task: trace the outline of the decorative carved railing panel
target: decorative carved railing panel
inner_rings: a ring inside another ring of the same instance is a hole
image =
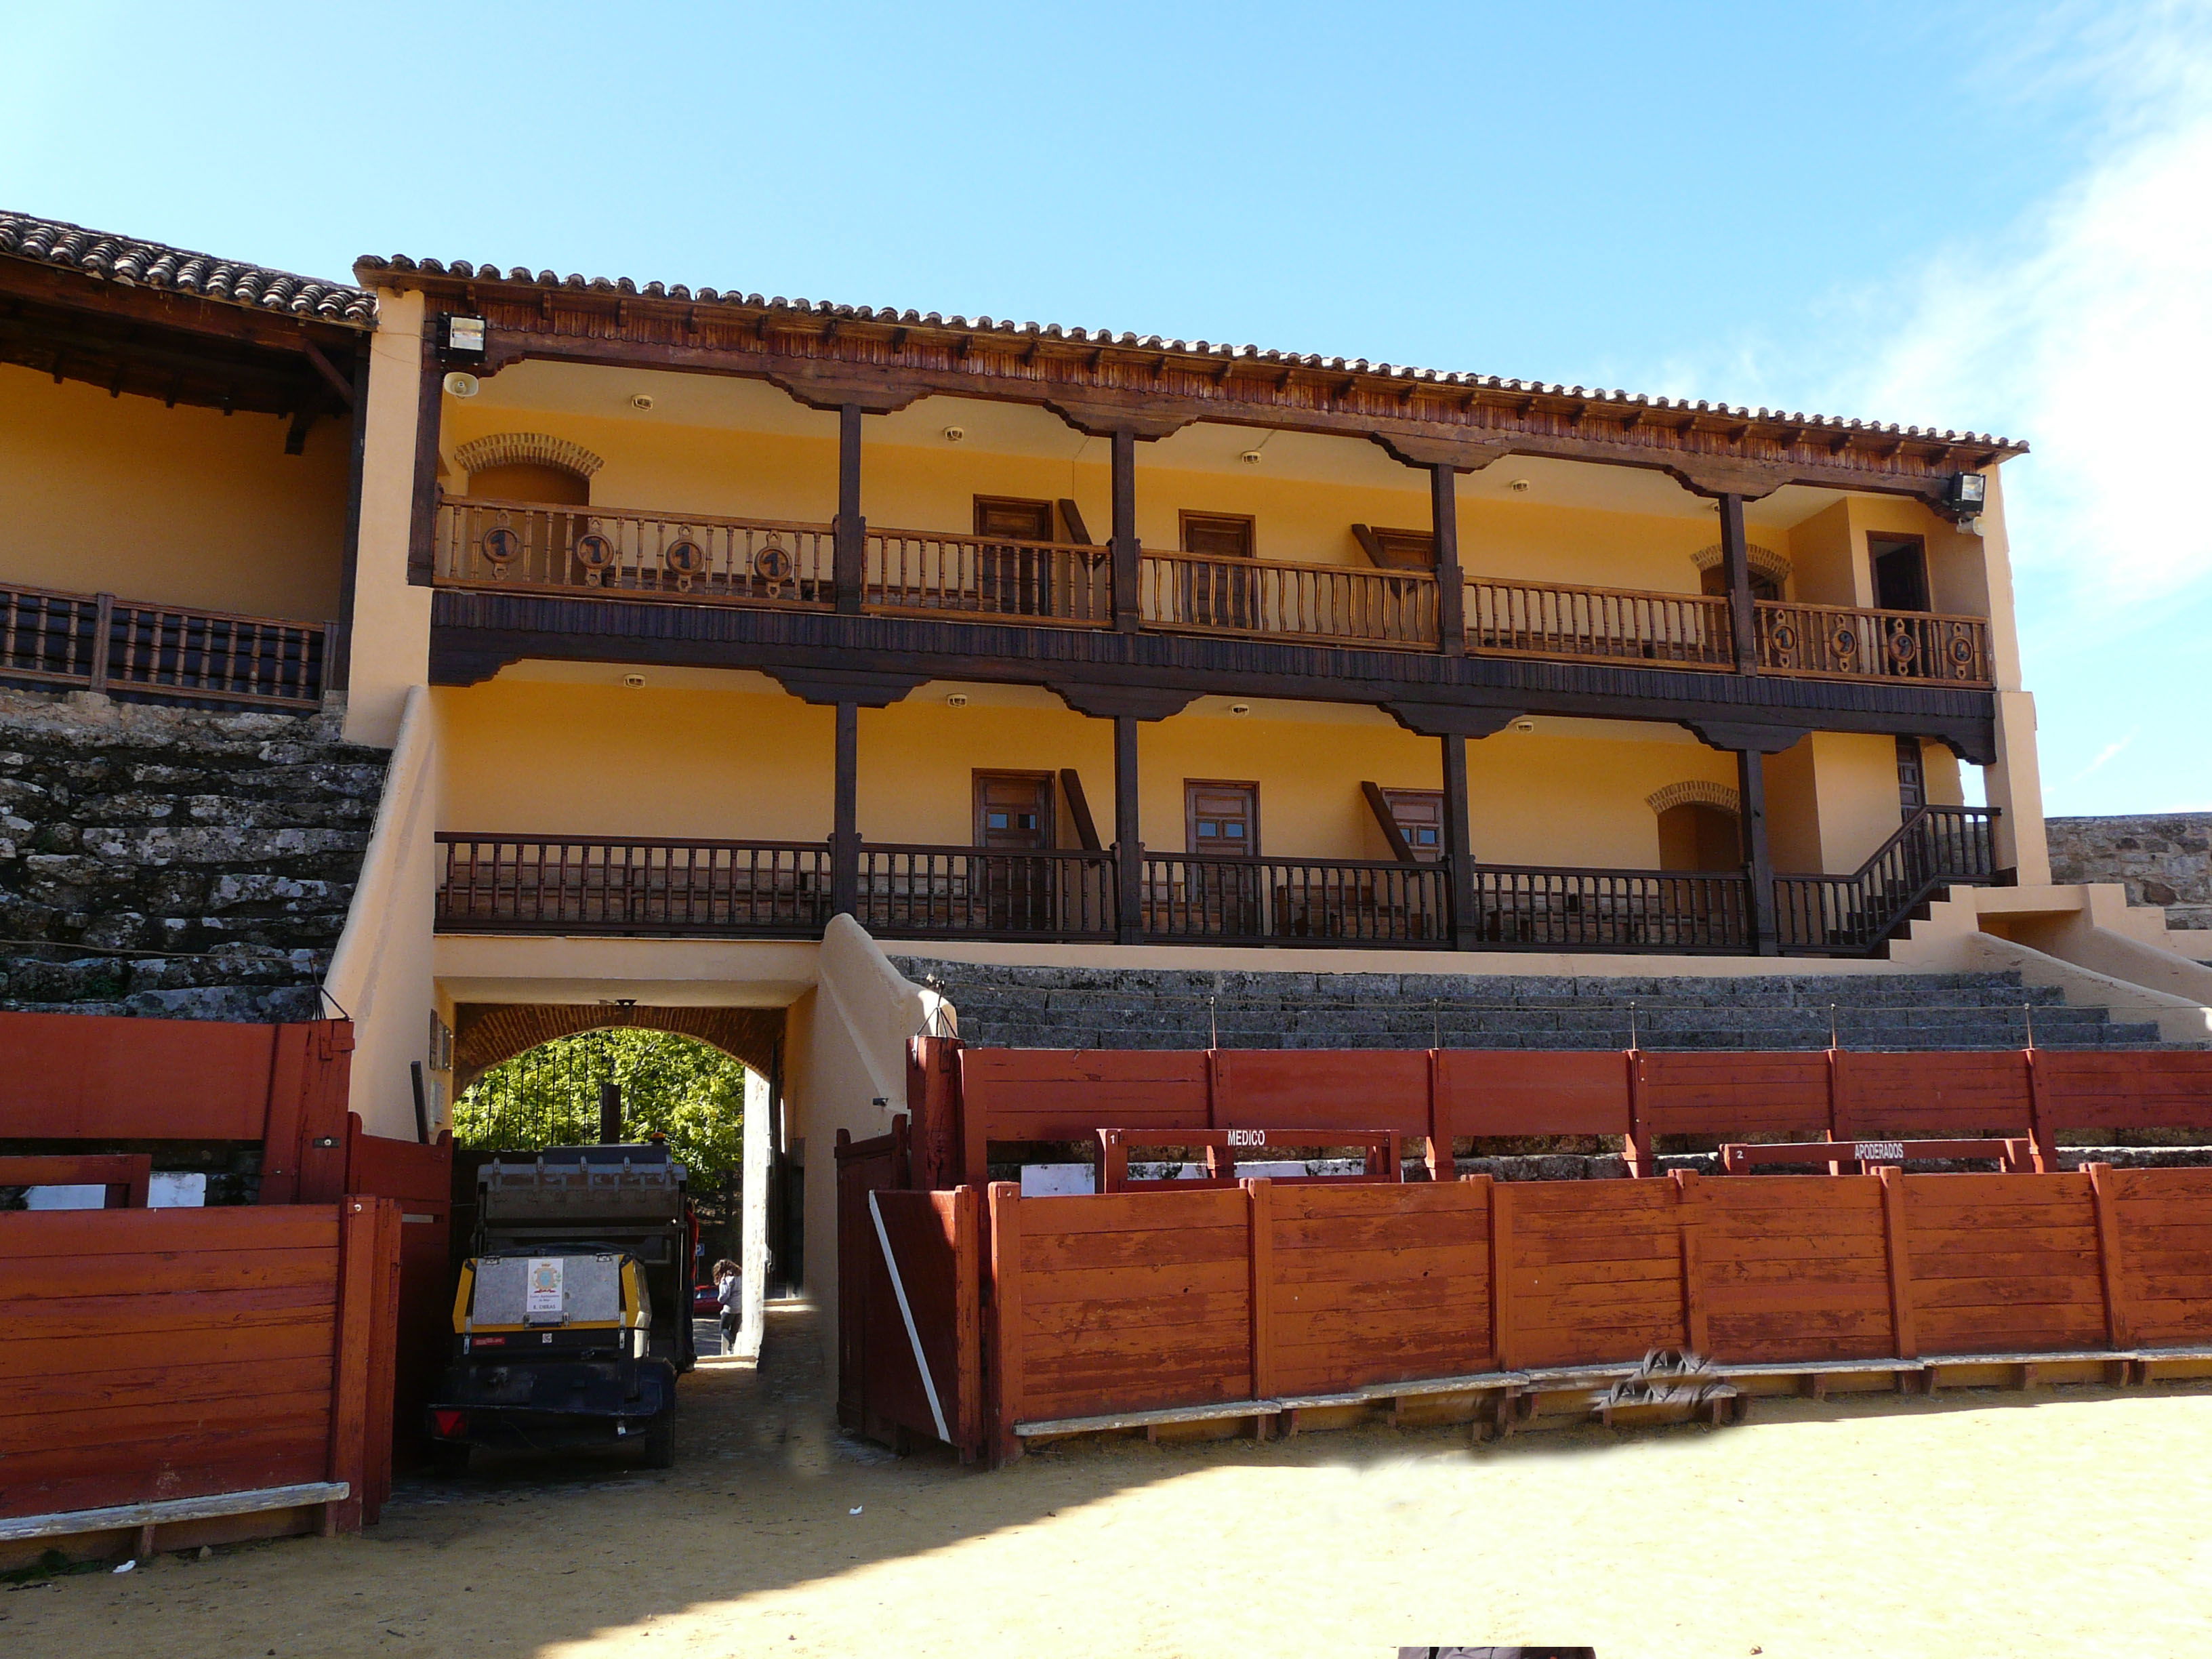
[[[1111,556],[1108,548],[931,532],[870,529],[866,536],[864,605],[876,609],[976,614],[1106,627],[1112,625]]]
[[[523,836],[440,833],[442,862],[436,907],[436,926],[455,932],[704,933],[740,936],[818,936],[830,916],[830,858],[826,843],[568,836]]]
[[[829,526],[690,514],[680,516],[592,507],[562,507],[488,499],[454,498],[441,501],[436,515],[434,576],[441,584],[486,589],[605,594],[626,599],[662,598],[691,603],[731,603],[826,609],[832,604],[832,532]]]
[[[1469,649],[1487,653],[1632,663],[1684,664],[1717,668],[1734,667],[1733,641],[1727,599],[1704,596],[1475,580],[1467,583],[1467,623]]]
[[[330,641],[328,626],[10,585],[0,587],[0,677],[97,691],[127,690],[168,698],[295,709],[312,708],[320,704]]]
[[[971,937],[1044,939],[1109,939],[1115,926],[1115,862],[1111,853],[1070,850],[1036,851],[876,845],[861,849],[857,921],[878,935],[932,938]]]
[[[1360,943],[1443,948],[1450,945],[1449,872],[1441,865],[1319,860],[1236,859],[1148,854],[1144,860],[1144,933],[1152,939],[1200,939],[1216,942],[1326,945]]]
[[[1200,556],[1178,552],[1147,552],[1140,560],[1139,597],[1141,618],[1148,627],[1263,636],[1340,640],[1380,646],[1433,648],[1438,639],[1436,579],[1425,574]]]
[[[1987,621],[1965,617],[1761,601],[1756,604],[1759,665],[1765,672],[1809,677],[1875,681],[1932,681],[1956,685],[1986,686],[1993,684]]]
[[[1786,875],[1776,878],[1777,926],[1784,950],[1809,954],[1868,953],[1878,947],[1934,890],[1949,884],[1987,884],[1996,878],[1992,834],[1996,808],[1930,806],[1919,809],[1857,872],[1847,876]]]
[[[1474,931],[1485,945],[1500,948],[1618,950],[1626,951],[1741,951],[1750,945],[1748,878],[1737,872],[1680,873],[1593,869],[1477,865],[1472,873],[1476,911]]]

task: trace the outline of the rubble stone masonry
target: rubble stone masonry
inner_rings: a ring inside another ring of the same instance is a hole
[[[2124,883],[2131,902],[2166,907],[2170,927],[2212,931],[2212,812],[2156,815],[2057,817],[2046,821],[2053,880],[2061,883]]]
[[[387,754],[339,740],[340,710],[309,715],[212,712],[117,702],[92,694],[0,690],[0,1008],[271,1022],[319,1017],[318,987],[343,924],[377,806]]]

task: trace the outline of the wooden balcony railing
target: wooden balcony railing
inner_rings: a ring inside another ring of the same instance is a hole
[[[953,612],[1109,627],[1113,624],[1110,550],[1103,547],[871,528],[866,536],[863,604],[883,610]]]
[[[1806,677],[1879,681],[1931,681],[1980,687],[1993,684],[1987,621],[1966,617],[1763,601],[1757,603],[1759,661],[1763,671]]]
[[[1147,854],[1143,863],[1144,934],[1156,940],[1202,939],[1229,944],[1374,944],[1443,947],[1450,943],[1449,872],[1441,865],[1316,860],[1242,859]]]
[[[1139,571],[1139,611],[1146,625],[1158,628],[1285,638],[1317,638],[1389,647],[1433,649],[1438,641],[1436,579],[1420,573],[1209,556],[1178,552],[1143,554]]]
[[[1987,884],[1996,878],[1993,830],[1996,808],[1929,806],[1919,809],[1855,872],[1848,876],[1786,875],[1776,878],[1777,930],[1784,950],[1813,954],[1869,953],[1891,936],[1907,916],[1936,889],[1951,884]]]
[[[826,526],[691,514],[679,516],[599,507],[561,507],[492,499],[451,498],[440,502],[435,522],[434,577],[441,583],[483,588],[572,593],[605,593],[612,597],[827,609],[833,602],[831,529]]]
[[[1503,948],[1687,952],[1741,952],[1750,945],[1750,883],[1741,872],[1668,873],[1613,870],[1477,865],[1473,874],[1477,916],[1474,931],[1484,944]]]
[[[1115,871],[1111,853],[1088,851],[1024,851],[871,844],[861,850],[855,918],[872,933],[888,937],[1021,939],[1047,940],[1103,940],[1114,938],[1115,921]]]
[[[830,917],[831,863],[827,843],[579,836],[525,836],[439,833],[442,862],[434,920],[441,929],[464,932],[710,933],[738,936],[819,936]]]
[[[1469,648],[1484,653],[1641,664],[1679,664],[1726,669],[1734,666],[1733,637],[1726,599],[1694,595],[1475,580],[1467,583],[1466,614]]]
[[[320,706],[330,644],[329,625],[157,605],[94,594],[0,585],[0,678],[96,691],[124,690],[167,699],[301,710]]]

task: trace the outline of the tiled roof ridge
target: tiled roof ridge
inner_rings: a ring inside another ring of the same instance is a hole
[[[542,271],[401,256],[365,256],[355,264],[356,277],[386,271],[635,296],[645,299],[799,313],[831,319],[890,325],[932,327],[1247,361],[1258,364],[1383,376],[1431,384],[1752,420],[1773,421],[1817,430],[1896,436],[2025,453],[2027,443],[1990,434],[1732,404],[1381,362],[1128,332],[904,309],[860,306],[661,283]]]
[[[177,292],[305,319],[367,327],[375,321],[375,296],[362,289],[15,211],[0,210],[0,254],[44,263],[119,284]]]

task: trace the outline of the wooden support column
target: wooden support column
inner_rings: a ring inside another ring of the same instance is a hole
[[[857,718],[859,704],[840,701],[836,706],[833,828],[831,841],[833,914],[854,915],[857,909],[860,842],[857,825]]]
[[[1430,467],[1433,543],[1437,592],[1439,651],[1446,656],[1464,655],[1466,651],[1465,592],[1457,546],[1456,470],[1449,465],[1437,464]]]
[[[1769,842],[1762,752],[1747,749],[1736,751],[1746,872],[1750,888],[1750,945],[1753,954],[1778,955],[1773,869]]]
[[[1250,1381],[1251,1396],[1255,1401],[1272,1398],[1275,1389],[1275,1361],[1272,1313],[1273,1249],[1272,1183],[1267,1178],[1254,1178],[1241,1182],[1247,1194],[1249,1237],[1249,1335],[1251,1349]],[[1264,1414],[1256,1421],[1257,1437],[1268,1439],[1271,1419]]]
[[[1443,849],[1450,885],[1453,944],[1455,950],[1474,950],[1479,945],[1479,926],[1474,879],[1466,735],[1449,732],[1441,737]]]
[[[861,406],[849,402],[839,407],[839,452],[838,504],[833,534],[833,578],[837,613],[854,616],[861,612],[865,578],[866,522],[861,514],[860,482]]]
[[[370,354],[365,346],[357,355],[353,370],[348,495],[336,629],[325,655],[323,682],[324,692],[343,691],[349,684],[352,632],[357,580],[361,516],[367,437]]]
[[[1138,742],[1139,720],[1133,714],[1115,716],[1115,848],[1117,897],[1117,943],[1139,944],[1143,937],[1143,871],[1139,789]]]
[[[1879,1170],[1882,1205],[1894,1358],[1909,1360],[1918,1358],[1913,1316],[1911,1264],[1905,1217],[1905,1177],[1900,1167],[1885,1166]]]
[[[1023,1328],[1019,1184],[994,1182],[988,1186],[988,1239],[992,1312],[990,1368],[993,1410],[987,1450],[990,1465],[995,1468],[1019,1459],[1024,1450],[1015,1429],[1024,1413]]]
[[[445,363],[436,344],[441,319],[434,312],[425,316],[422,342],[410,526],[408,580],[411,585],[428,586],[434,575],[436,513],[439,496],[437,471],[442,413]]]
[[[1110,433],[1111,503],[1110,558],[1113,612],[1117,630],[1135,631],[1141,626],[1140,575],[1141,550],[1135,527],[1134,431],[1121,428]]]
[[[1727,581],[1735,669],[1741,674],[1758,673],[1756,617],[1748,564],[1743,496],[1725,493],[1718,497],[1723,568]]]

